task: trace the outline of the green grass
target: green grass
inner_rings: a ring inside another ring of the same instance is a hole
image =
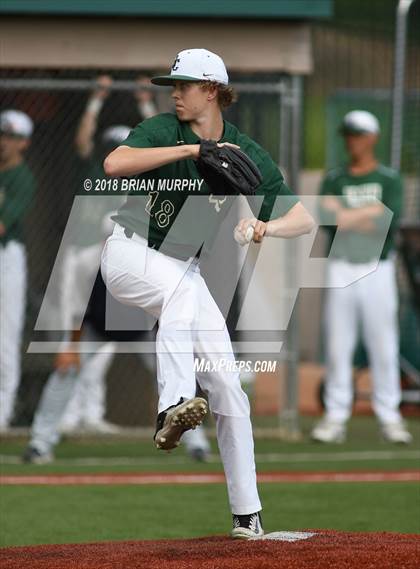
[[[416,420],[409,421],[409,427],[415,438],[414,443],[407,447],[397,447],[379,440],[376,422],[370,417],[357,417],[351,421],[347,442],[341,445],[320,445],[312,443],[308,440],[308,435],[313,419],[304,418],[302,422],[303,431],[305,436],[302,442],[290,443],[273,439],[257,439],[255,445],[259,471],[286,470],[300,471],[323,470],[345,471],[350,470],[390,470],[420,467],[419,458],[413,457],[413,453],[420,448],[420,422]],[[0,474],[61,473],[90,473],[111,472],[154,471],[166,472],[171,471],[217,472],[223,470],[217,454],[217,445],[213,439],[212,444],[214,455],[213,462],[206,464],[198,464],[191,461],[182,449],[168,454],[157,451],[151,441],[137,440],[132,438],[123,440],[83,439],[77,440],[71,439],[60,444],[55,451],[57,461],[51,465],[37,466],[4,463],[0,465]],[[0,455],[18,460],[25,448],[26,440],[4,441],[0,445]],[[343,453],[366,453],[357,460],[352,460],[351,456],[343,456]],[[80,459],[96,458],[90,465],[80,464]],[[377,453],[392,453],[392,459],[377,457]],[[273,419],[268,419],[263,426],[273,426]],[[127,464],[121,464],[121,460],[126,460]]]
[[[223,485],[193,486],[171,486],[129,487],[119,486],[97,487],[11,487],[2,489],[1,546],[15,545],[137,539],[184,538],[227,533],[231,527],[226,492]],[[419,491],[415,484],[339,484],[261,484],[261,495],[264,505],[264,522],[267,531],[325,528],[353,531],[382,531],[420,532],[420,523],[418,515]]]
[[[151,472],[222,472],[222,465],[217,454],[216,443],[212,441],[213,453],[211,462],[204,464],[193,462],[182,449],[168,454],[156,451],[149,442],[113,442],[86,443],[68,442],[61,444],[56,454],[57,461],[50,465],[28,465],[3,463],[0,467],[0,473],[4,475],[64,473]],[[354,445],[327,446],[305,443],[286,443],[273,439],[256,442],[257,467],[260,472],[271,471],[324,471],[391,470],[419,468],[419,455],[413,447],[404,448],[382,443],[371,446],[362,445],[358,448]],[[15,443],[4,444],[1,453],[7,459],[6,455],[17,462],[25,447],[25,443]]]
[[[1,546],[47,543],[60,543],[111,540],[192,537],[227,533],[231,527],[225,485],[168,486],[72,486],[66,487],[4,486],[0,489],[0,542]],[[291,484],[261,484],[260,489],[264,507],[264,522],[268,531],[314,528],[330,528],[353,531],[392,531],[420,533],[420,489],[416,483],[351,483]],[[408,447],[397,447],[378,441],[376,422],[370,417],[352,419],[348,443],[329,446],[311,444],[306,437],[301,443],[287,443],[272,439],[255,441],[259,471],[374,470],[380,471],[419,468],[420,426],[419,421],[410,421],[410,428],[415,437],[415,443]],[[39,466],[2,463],[1,474],[175,471],[222,471],[216,452],[215,440],[211,442],[215,453],[210,464],[198,464],[191,461],[182,449],[169,454],[156,451],[150,441],[124,440],[81,440],[64,441],[57,449],[57,462],[51,465]],[[0,454],[6,458],[17,460],[27,443],[23,440],[1,442]],[[303,420],[303,428],[307,436],[312,420]],[[84,464],[79,462],[95,456],[94,464]]]

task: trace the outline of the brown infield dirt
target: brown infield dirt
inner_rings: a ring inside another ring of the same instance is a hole
[[[326,530],[308,530],[316,534],[306,540],[290,542],[267,540],[237,541],[224,537],[215,537],[185,540],[137,541],[18,547],[0,549],[0,565],[2,569],[271,569],[275,568],[284,569],[419,569],[420,535],[389,533],[349,533]]]
[[[224,473],[166,473],[142,472],[144,473],[66,474],[27,475],[10,475],[0,476],[0,485],[52,485],[56,486],[79,485],[142,485],[161,484],[165,485],[202,484],[220,484],[225,482]],[[264,472],[258,474],[258,483],[291,483],[358,482],[420,482],[420,469],[378,472],[373,471],[337,472]]]

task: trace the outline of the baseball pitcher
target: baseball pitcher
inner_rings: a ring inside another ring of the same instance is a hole
[[[277,166],[265,150],[223,118],[221,111],[232,103],[234,96],[223,60],[217,55],[205,49],[186,49],[177,54],[169,75],[152,78],[152,84],[171,86],[176,113],[160,114],[139,124],[122,144],[105,159],[104,167],[108,176],[139,176],[144,183],[147,200],[130,195],[115,217],[116,226],[102,253],[102,271],[106,285],[116,299],[130,306],[142,308],[159,319],[159,329],[156,341],[159,402],[155,442],[158,448],[168,450],[177,447],[183,433],[200,424],[207,410],[207,400],[195,397],[196,380],[206,395],[216,422],[217,438],[226,477],[233,522],[232,537],[246,539],[263,534],[257,485],[249,401],[241,387],[238,371],[223,370],[194,373],[194,358],[197,353],[212,362],[221,357],[233,361],[234,355],[225,322],[200,273],[200,257],[212,253],[208,243],[233,202],[232,194],[256,192],[262,199],[262,205],[255,218],[241,220],[236,230],[245,236],[251,225],[253,241],[259,243],[266,237],[291,237],[311,232],[314,220],[287,186]],[[197,197],[197,215],[184,219],[184,209]],[[277,196],[284,197],[282,209],[272,213]],[[198,213],[200,197],[206,202],[205,218]],[[241,152],[228,152],[233,148]]]

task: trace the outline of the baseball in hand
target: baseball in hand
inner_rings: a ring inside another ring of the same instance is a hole
[[[234,231],[234,238],[237,243],[242,246],[243,246],[251,242],[254,234],[254,227],[253,225],[249,225],[246,230],[245,234],[236,227]]]

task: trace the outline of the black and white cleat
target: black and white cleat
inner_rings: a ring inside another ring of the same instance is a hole
[[[179,446],[181,437],[184,432],[190,429],[194,429],[201,424],[207,412],[207,403],[205,399],[197,397],[186,401],[182,400],[176,405],[159,414],[157,420],[157,427],[154,439],[157,449],[164,450],[170,450]]]
[[[257,512],[252,514],[246,515],[233,515],[233,528],[231,532],[231,536],[235,539],[249,539],[262,538],[264,535],[264,531],[262,525],[261,513]]]

